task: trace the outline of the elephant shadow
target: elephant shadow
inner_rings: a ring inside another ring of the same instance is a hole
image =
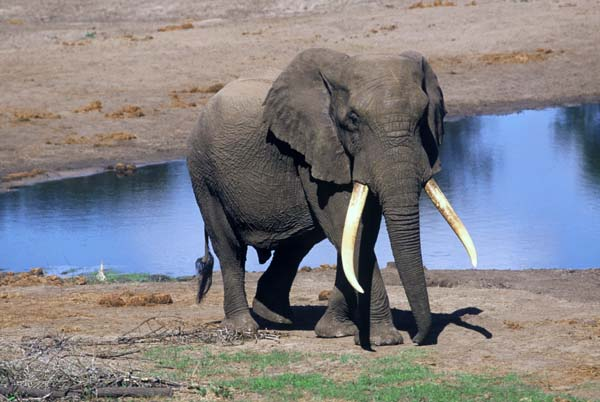
[[[494,335],[484,327],[463,321],[463,317],[467,315],[479,315],[484,311],[476,307],[465,307],[457,310],[451,313],[432,313],[432,325],[428,335],[422,345],[433,345],[438,343],[439,336],[448,325],[452,324],[477,332],[487,339],[491,339]],[[310,331],[314,330],[315,326],[326,310],[326,306],[303,305],[305,306],[293,306],[292,310],[294,317],[294,323],[291,325],[276,324],[254,315],[261,327],[276,330],[289,330]],[[417,328],[412,312],[393,308],[392,310],[393,322],[397,329],[407,332],[412,339],[417,333]]]
[[[452,313],[432,313],[432,325],[427,337],[421,345],[433,345],[438,343],[439,336],[447,326],[451,324],[477,332],[487,339],[491,339],[494,335],[485,328],[481,326],[472,324],[463,320],[463,317],[467,315],[479,315],[484,311],[476,307],[467,307],[456,310]],[[412,314],[410,311],[392,309],[393,322],[397,329],[408,332],[412,339],[417,333],[416,323]]]

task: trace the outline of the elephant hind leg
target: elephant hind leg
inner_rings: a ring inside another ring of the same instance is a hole
[[[304,257],[316,243],[324,239],[324,235],[312,232],[299,239],[292,241],[285,242],[275,249],[273,259],[265,272],[260,278],[258,282],[256,295],[254,299],[252,308],[254,313],[269,321],[280,324],[292,324],[292,313],[289,298],[289,294],[300,263]]]
[[[225,318],[222,323],[223,327],[240,332],[254,332],[258,331],[258,325],[250,313],[245,290],[245,265],[247,249],[247,245],[240,242],[234,231],[221,204],[217,198],[210,195],[208,191],[204,191],[194,185],[194,192],[204,220],[206,230],[213,246],[214,251],[220,263],[224,290],[224,306]]]

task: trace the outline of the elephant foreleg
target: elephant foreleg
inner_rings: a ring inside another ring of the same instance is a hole
[[[347,281],[341,269],[341,259],[338,253],[335,284],[329,296],[329,302],[325,313],[318,322],[315,328],[315,332],[317,336],[326,338],[351,336],[357,333],[358,329],[355,323],[355,313],[357,305],[357,300],[355,292]]]
[[[399,331],[395,328],[384,283],[374,254],[371,249],[369,254],[364,253],[360,258],[360,264],[367,264],[373,269],[361,271],[365,273],[359,280],[367,292],[358,297],[347,281],[341,269],[337,268],[335,285],[330,297],[329,304],[325,314],[319,321],[315,330],[319,337],[339,337],[355,335],[355,343],[359,344],[368,345],[367,339],[371,344],[379,346],[402,344],[403,339]],[[356,319],[361,329],[360,333],[355,321]],[[337,264],[341,264],[340,257]],[[354,313],[359,310],[359,314]]]
[[[399,331],[395,328],[387,294],[380,270],[374,254],[371,249],[372,256],[367,257],[369,261],[368,262],[373,268],[372,273],[366,272],[371,275],[371,280],[365,278],[360,282],[365,284],[365,289],[371,289],[358,296],[359,314],[361,321],[359,324],[361,331],[355,335],[355,343],[368,346],[367,339],[370,339],[370,343],[379,346],[403,344],[403,339]]]
[[[318,336],[325,337],[337,337],[355,335],[356,342],[368,347],[369,343],[376,345],[395,345],[403,342],[402,336],[393,324],[392,316],[385,287],[374,252],[374,248],[381,221],[381,213],[377,203],[371,198],[363,216],[356,241],[359,246],[357,262],[361,268],[359,280],[365,290],[364,294],[358,295],[350,285],[343,273],[339,253],[341,242],[341,236],[339,228],[343,227],[343,223],[338,223],[332,232],[335,236],[331,239],[338,250],[338,266],[336,274],[335,286],[331,294],[329,305],[325,314],[318,323],[315,330]]]

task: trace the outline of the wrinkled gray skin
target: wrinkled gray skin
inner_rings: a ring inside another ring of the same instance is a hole
[[[395,261],[419,331],[412,341],[422,343],[431,325],[431,316],[421,256],[418,201],[422,187],[437,169],[438,146],[443,134],[444,103],[437,79],[426,60],[420,54],[350,56],[327,49],[310,49],[300,53],[276,79],[240,79],[229,84],[214,96],[203,111],[193,133],[188,161],[194,192],[215,252],[221,263],[224,287],[225,326],[238,330],[257,330],[257,324],[250,314],[244,286],[245,260],[248,246],[256,247],[261,264],[275,251],[270,265],[259,281],[253,307],[255,313],[272,322],[291,323],[292,317],[288,296],[300,261],[317,242],[327,237],[338,251],[337,274],[327,310],[314,329],[320,337],[356,336],[357,342],[387,345],[402,343],[402,337],[394,326],[387,296],[373,250],[383,213],[388,230]],[[339,254],[344,223],[353,181],[367,184],[370,190],[359,230],[355,258],[359,267],[359,280],[366,293],[357,297],[343,274]],[[357,325],[361,328],[359,340]]]

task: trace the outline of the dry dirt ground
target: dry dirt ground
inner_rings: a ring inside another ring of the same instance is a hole
[[[570,394],[593,400],[600,397],[600,271],[593,270],[469,271],[428,271],[428,279],[434,322],[430,345],[420,347],[428,351],[426,363],[436,370],[494,374],[518,373],[528,382],[550,391]],[[195,282],[140,283],[101,285],[80,285],[17,287],[0,285],[0,342],[19,342],[22,337],[62,334],[71,337],[104,341],[118,338],[151,317],[182,322],[190,329],[222,318],[223,290],[220,275],[215,275],[215,283],[202,305],[195,304]],[[351,338],[331,339],[317,339],[312,329],[323,312],[327,301],[318,301],[318,294],[334,282],[334,270],[299,272],[292,290],[291,299],[297,322],[291,330],[283,330],[279,342],[263,340],[233,347],[213,346],[216,350],[239,350],[260,351],[273,350],[334,353],[349,352],[363,354],[366,359],[395,353],[401,348],[414,348],[409,339],[414,327],[404,293],[395,270],[384,268],[383,272],[397,327],[403,332],[406,345],[376,348],[375,353],[361,350]],[[149,306],[106,307],[106,295],[157,292],[171,295],[173,304]],[[247,273],[247,293],[253,297],[259,273]],[[143,364],[142,356],[128,356],[133,367]]]
[[[420,51],[432,61],[444,90],[450,115],[503,112],[575,102],[597,102],[600,98],[600,3],[596,0],[454,0],[451,6],[425,7],[434,1],[421,1],[422,7],[415,6],[415,0],[255,0],[241,1],[175,0],[81,2],[77,0],[28,1],[4,0],[0,2],[0,175],[4,189],[22,182],[54,178],[82,168],[86,174],[119,162],[143,163],[183,157],[187,136],[195,122],[199,110],[219,85],[263,69],[284,67],[297,52],[308,47],[327,47],[350,53]]]

